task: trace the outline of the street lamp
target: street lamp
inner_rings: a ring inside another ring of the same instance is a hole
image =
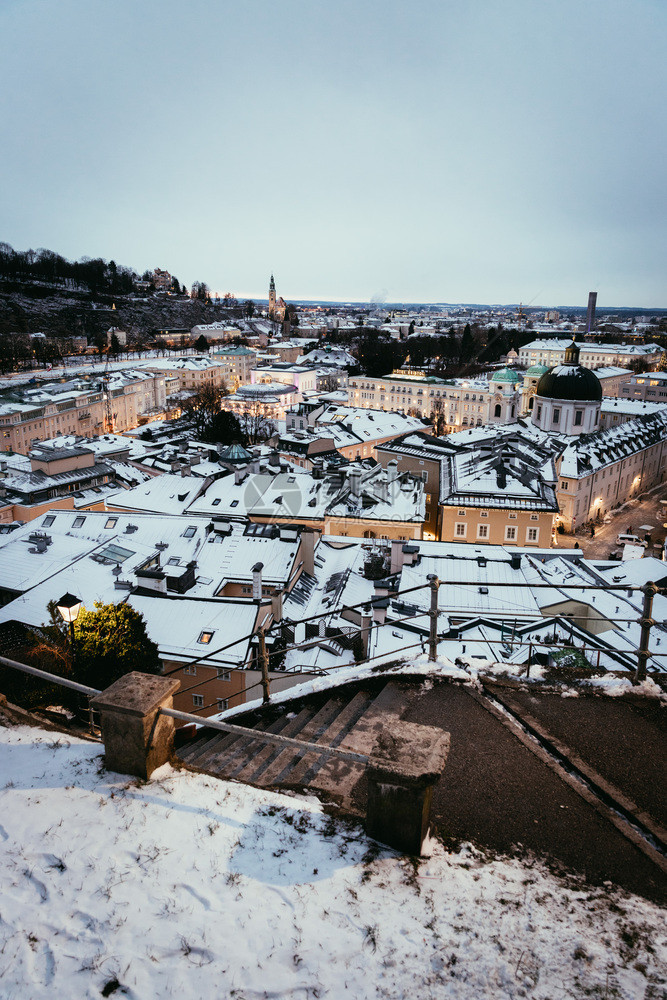
[[[64,622],[69,624],[70,630],[70,639],[72,650],[72,658],[74,661],[75,651],[75,642],[74,623],[77,619],[83,602],[77,597],[68,592],[58,601],[56,607]]]

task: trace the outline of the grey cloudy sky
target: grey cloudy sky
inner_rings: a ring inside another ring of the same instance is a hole
[[[139,269],[165,267],[186,283],[203,279],[214,289],[264,297],[271,270],[284,298],[427,301],[525,302],[585,305],[588,290],[597,288],[599,305],[667,306],[665,202],[667,2],[660,0],[203,0],[0,0],[0,238],[20,249],[48,247],[68,257],[103,256]]]

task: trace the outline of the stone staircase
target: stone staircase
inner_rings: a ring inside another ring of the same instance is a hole
[[[266,732],[323,746],[321,752],[283,746],[253,738],[252,734],[242,735],[205,731],[176,751],[182,762],[189,767],[223,778],[230,778],[261,787],[312,789],[339,803],[347,811],[361,815],[365,807],[365,768],[362,764],[342,759],[331,752],[332,747],[349,750],[370,756],[375,752],[381,739],[391,741],[393,728],[419,692],[419,685],[391,681],[378,691],[365,686],[354,686],[332,691],[329,697],[300,702],[296,711],[288,702],[283,706],[270,706],[260,718],[251,723],[237,717],[234,723],[250,726],[257,733]]]

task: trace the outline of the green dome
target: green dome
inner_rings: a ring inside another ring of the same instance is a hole
[[[491,377],[489,381],[496,382],[505,382],[515,384],[521,381],[521,376],[519,373],[508,368],[505,368],[500,371]]]
[[[546,373],[549,369],[548,367],[540,364],[536,364],[531,366],[526,370],[525,375],[541,375]]]

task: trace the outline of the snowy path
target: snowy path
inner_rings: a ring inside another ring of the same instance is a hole
[[[377,848],[356,826],[343,826],[329,819],[315,800],[291,798],[164,767],[146,784],[104,771],[98,746],[26,728],[0,729],[0,992],[2,1000],[35,1000],[48,997],[219,998],[301,1000],[312,997],[391,998],[542,998],[592,996],[646,1000],[663,996],[667,957],[664,913],[638,897],[569,887],[540,868],[515,861],[487,860],[468,847],[453,855],[435,844],[433,857],[418,864]]]

